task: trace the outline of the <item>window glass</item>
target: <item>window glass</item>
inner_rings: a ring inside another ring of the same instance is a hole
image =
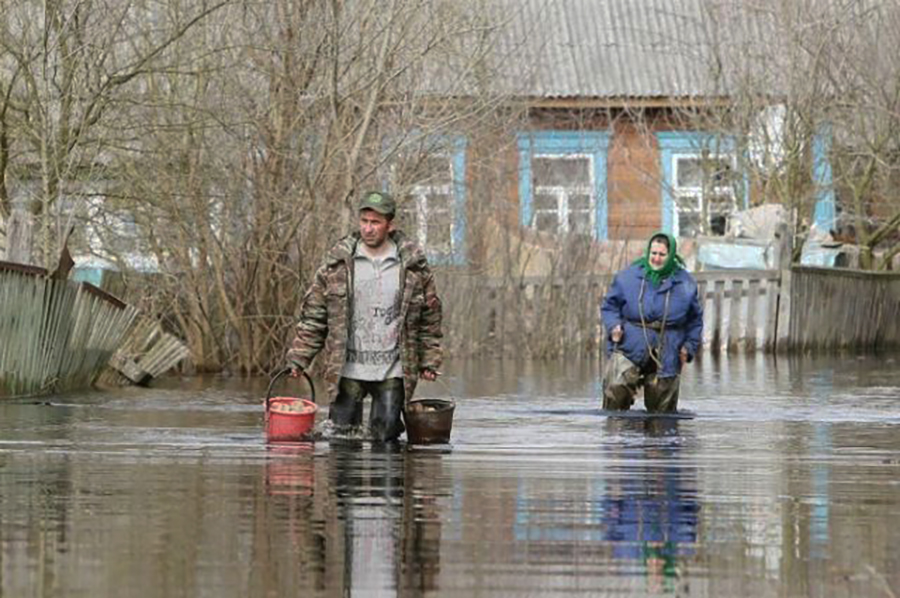
[[[540,232],[557,233],[559,229],[559,218],[557,212],[536,212],[534,215],[534,228]]]
[[[685,188],[701,189],[705,187],[718,188],[731,184],[733,180],[733,161],[731,157],[705,158],[698,156],[676,156],[676,162],[675,175],[676,179],[675,183],[676,187]],[[704,185],[705,180],[709,181]]]
[[[559,186],[590,185],[591,180],[590,163],[588,156],[537,156],[532,159],[532,172],[535,186]]]
[[[736,209],[736,203],[733,185],[735,181],[734,157],[724,156],[711,159],[696,155],[679,155],[674,157],[674,186],[673,193],[676,204],[676,234],[685,237],[701,235],[724,235],[728,216]]]
[[[679,210],[678,215],[678,235],[684,237],[694,237],[702,233],[700,225],[700,216],[699,212],[693,211],[683,211]]]
[[[444,252],[451,251],[452,245],[453,203],[451,194],[446,193],[435,193],[428,196],[425,201],[425,225],[427,229],[427,246],[432,249]]]
[[[398,200],[396,220],[396,225],[404,232],[412,238],[418,238],[418,209],[415,195],[408,194]]]
[[[591,157],[582,155],[574,154],[563,156],[536,156],[532,158],[532,175],[534,187],[533,204],[533,225],[536,230],[556,234],[584,234],[593,235],[593,221],[592,214],[595,208],[592,187]]]
[[[449,184],[452,180],[452,172],[450,160],[446,155],[439,155],[435,156],[429,156],[421,160],[417,172],[418,176],[416,178],[418,184],[439,185],[444,185]]]
[[[710,193],[707,203],[709,211],[713,213],[729,213],[734,210],[735,204],[733,194],[726,192]]]
[[[568,215],[568,230],[570,234],[585,235],[592,236],[592,232],[593,228],[591,219],[589,213],[582,211],[571,211]]]
[[[721,158],[714,161],[710,164],[710,174],[713,186],[719,188],[732,185],[735,177],[732,158]]]
[[[692,157],[680,157],[676,159],[676,186],[683,188],[701,188],[703,184],[703,172],[700,159]]]
[[[456,214],[453,190],[453,175],[452,162],[449,156],[438,154],[418,158],[413,165],[407,161],[405,174],[415,181],[408,187],[409,191],[404,197],[398,209],[400,218],[398,223],[405,232],[414,238],[426,249],[443,253],[452,252],[453,227]]]
[[[545,193],[536,193],[534,197],[534,207],[535,211],[550,210],[557,211],[558,207],[558,199],[556,195]]]
[[[590,194],[584,193],[574,193],[569,195],[569,211],[582,211],[589,212],[591,209],[591,198]]]

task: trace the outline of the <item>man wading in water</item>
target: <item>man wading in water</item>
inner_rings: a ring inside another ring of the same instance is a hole
[[[339,241],[328,253],[304,298],[294,340],[287,356],[294,375],[307,368],[324,345],[324,375],[330,407],[329,418],[337,427],[346,429],[362,424],[363,401],[367,394],[372,397],[369,421],[370,435],[378,441],[394,440],[405,430],[400,416],[405,402],[412,398],[418,379],[436,380],[441,360],[441,304],[424,251],[394,227],[395,202],[389,194],[369,191],[359,204],[359,230]]]

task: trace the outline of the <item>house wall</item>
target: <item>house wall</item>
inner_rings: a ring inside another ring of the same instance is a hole
[[[671,215],[664,216],[666,190],[663,156],[671,156],[673,150],[660,147],[663,142],[689,148],[691,141],[705,136],[677,122],[672,111],[661,109],[642,113],[633,119],[627,111],[555,109],[544,108],[526,111],[521,118],[497,118],[489,126],[482,123],[466,131],[466,222],[465,259],[455,263],[466,263],[474,272],[495,276],[544,275],[565,270],[600,273],[612,271],[631,261],[643,251],[646,239],[654,232],[671,226]],[[579,140],[579,133],[583,133],[584,144],[605,156],[594,174],[604,177],[600,192],[603,204],[593,240],[583,235],[560,235],[536,231],[528,224],[534,207],[523,200],[523,179],[529,178],[531,165],[524,162],[530,148],[543,143],[543,148],[564,148]],[[678,249],[689,265],[694,263],[696,243],[690,238],[682,238]],[[749,205],[754,205],[760,193],[751,180],[746,180]]]
[[[520,133],[557,131],[563,134],[579,131],[609,133],[609,144],[607,149],[606,172],[607,238],[611,240],[644,239],[662,226],[662,197],[660,152],[655,133],[676,130],[671,121],[664,113],[650,116],[647,120],[636,123],[624,113],[613,114],[608,111],[584,111],[543,109],[531,112],[518,129],[495,130],[470,141],[469,150],[471,154],[469,180],[473,188],[481,188],[483,192],[474,195],[485,195],[483,179],[489,179],[492,199],[503,199],[506,203],[501,208],[507,218],[516,216],[522,208],[518,190],[520,162],[514,137]],[[498,172],[507,177],[504,182],[496,178]],[[492,207],[497,208],[496,202],[491,201]],[[470,210],[478,208],[470,205]]]
[[[476,130],[468,138],[467,182],[470,190],[467,211],[469,238],[466,245],[467,261],[476,271],[494,276],[515,275],[542,275],[561,269],[560,258],[565,253],[569,270],[578,269],[598,273],[614,271],[632,260],[643,251],[645,239],[661,228],[662,216],[660,173],[660,154],[654,133],[667,125],[640,127],[623,115],[612,115],[607,111],[533,110],[520,125]],[[538,232],[523,225],[519,180],[522,167],[517,136],[530,132],[559,132],[562,137],[580,132],[609,134],[605,164],[606,242],[584,242],[584,238],[567,241],[555,235]],[[682,243],[681,253],[690,253],[693,243]]]
[[[639,130],[633,123],[620,121],[614,124],[608,155],[607,201],[609,206],[608,213],[609,239],[645,239],[661,228],[661,209],[660,158],[657,144],[651,130]]]

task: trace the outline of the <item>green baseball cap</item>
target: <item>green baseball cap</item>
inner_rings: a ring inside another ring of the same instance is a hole
[[[359,211],[370,209],[383,215],[390,216],[394,215],[396,207],[393,197],[390,194],[377,191],[369,191],[364,194],[359,206]]]

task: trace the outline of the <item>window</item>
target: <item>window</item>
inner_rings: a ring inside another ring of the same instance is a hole
[[[452,254],[454,247],[453,239],[454,211],[453,180],[452,161],[449,156],[439,154],[424,159],[417,181],[409,187],[409,191],[401,200],[401,216],[404,230],[418,241],[420,245],[436,253]]]
[[[582,234],[591,236],[594,229],[596,202],[592,192],[593,170],[590,156],[574,154],[567,156],[540,155],[532,157],[532,187],[534,191],[534,201],[532,225],[536,230],[558,234]]]
[[[728,217],[736,208],[734,183],[735,175],[734,158],[730,156],[711,158],[696,154],[676,154],[672,156],[673,164],[673,192],[675,199],[675,216],[673,229],[675,236],[693,237],[699,235],[724,235]]]
[[[656,134],[659,143],[662,165],[662,214],[663,230],[681,237],[694,237],[700,235],[723,235],[726,231],[728,218],[733,212],[746,206],[747,179],[737,171],[735,144],[732,139],[691,132],[667,132]]]
[[[556,235],[581,235],[591,238],[602,239],[606,237],[606,154],[609,134],[598,132],[543,131],[519,134],[520,171],[519,183],[521,224],[531,229]]]
[[[399,152],[391,167],[391,188],[398,198],[398,227],[418,242],[426,251],[430,260],[435,263],[452,264],[461,264],[465,262],[465,237],[466,229],[465,206],[465,140],[460,137],[436,136],[418,140],[421,144],[414,148]]]

